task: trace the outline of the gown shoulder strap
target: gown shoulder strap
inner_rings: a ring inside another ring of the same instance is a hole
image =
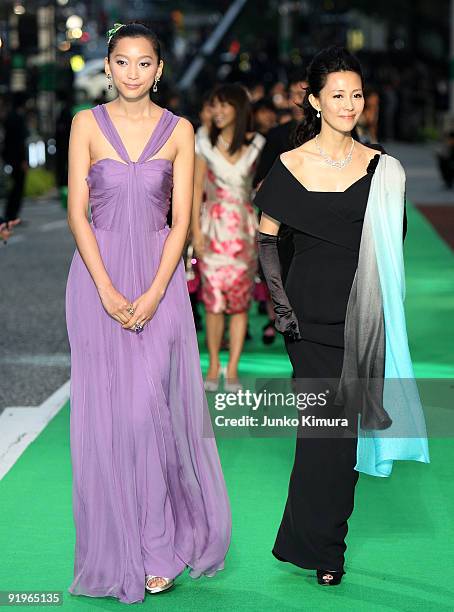
[[[260,210],[273,218],[277,221],[293,227],[295,226],[294,211],[292,206],[293,200],[288,193],[283,194],[283,190],[286,191],[286,183],[281,162],[278,155],[260,186],[256,193],[254,199],[254,203]]]
[[[121,140],[108,115],[104,105],[100,104],[91,109],[98,124],[105,137],[115,150],[121,159],[122,159],[126,162],[130,161],[129,156]]]
[[[164,112],[150,140],[141,155],[138,161],[145,161],[155,156],[168,140],[180,118],[167,109],[164,109]]]

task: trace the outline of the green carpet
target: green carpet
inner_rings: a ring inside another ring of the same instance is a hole
[[[284,506],[294,444],[292,439],[219,438],[218,443],[231,501],[233,517],[233,536],[224,571],[214,578],[190,579],[186,573],[180,577],[174,590],[157,597],[147,596],[143,606],[159,610],[235,610],[410,611],[453,611],[454,588],[451,584],[453,526],[454,522],[453,445],[450,439],[430,441],[431,465],[409,462],[396,463],[391,478],[381,479],[361,475],[348,537],[347,574],[339,588],[323,588],[316,584],[315,572],[280,563],[270,553]],[[0,529],[0,590],[63,590],[64,610],[118,609],[122,604],[112,598],[73,597],[66,590],[72,580],[74,537],[71,500],[71,471],[69,441],[69,408],[67,404],[32,444],[0,483],[2,518]],[[453,254],[416,210],[408,208],[409,233],[405,248],[407,284],[406,308],[412,356],[417,377],[448,377],[454,369],[454,341],[452,329],[452,310],[454,305]],[[263,347],[260,338],[264,318],[253,314],[250,321],[253,339],[247,343],[241,366],[242,376],[274,372],[284,375],[291,373],[280,337],[273,347]],[[202,367],[206,368],[206,355],[201,341]]]

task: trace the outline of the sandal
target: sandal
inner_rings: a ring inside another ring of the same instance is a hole
[[[343,571],[337,571],[323,570],[317,569],[317,578],[318,584],[323,585],[337,585],[341,583],[342,577],[345,572]]]
[[[205,391],[209,392],[213,392],[217,391],[220,383],[220,379],[222,375],[223,371],[223,369],[222,364],[219,364],[218,372],[216,378],[205,378],[204,381],[204,387]]]
[[[222,367],[222,373],[224,377],[224,391],[236,393],[238,391],[243,389],[243,385],[242,384],[239,380],[238,378],[230,379],[227,378],[227,366]]]
[[[163,576],[146,575],[145,580],[145,588],[148,593],[153,594],[159,593],[167,590],[174,586],[174,579],[162,577]],[[165,581],[165,584],[161,586],[149,587],[148,584],[149,581],[158,578]]]

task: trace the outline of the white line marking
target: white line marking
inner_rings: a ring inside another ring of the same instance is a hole
[[[67,220],[65,219],[62,219],[50,222],[49,222],[42,225],[38,228],[40,232],[44,232],[51,231],[55,229],[67,228],[68,227]]]
[[[33,440],[37,438],[51,420],[61,409],[66,403],[70,396],[70,380],[68,380],[38,407],[12,407],[4,409],[0,417],[0,480],[5,476]]]
[[[0,358],[0,364],[17,365],[22,365],[59,367],[70,366],[70,353],[57,353],[51,354],[8,355]]]

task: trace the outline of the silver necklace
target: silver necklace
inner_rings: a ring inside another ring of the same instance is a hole
[[[343,168],[350,163],[352,159],[352,155],[355,143],[354,139],[352,137],[352,142],[350,150],[348,154],[344,159],[338,160],[333,160],[320,146],[318,141],[319,135],[318,133],[315,137],[315,141],[316,147],[318,151],[323,158],[326,163],[331,166],[339,169]]]
[[[223,138],[221,134],[219,134],[218,137],[219,140],[221,145],[223,146],[223,148],[227,150],[231,145],[231,143],[229,143]]]

